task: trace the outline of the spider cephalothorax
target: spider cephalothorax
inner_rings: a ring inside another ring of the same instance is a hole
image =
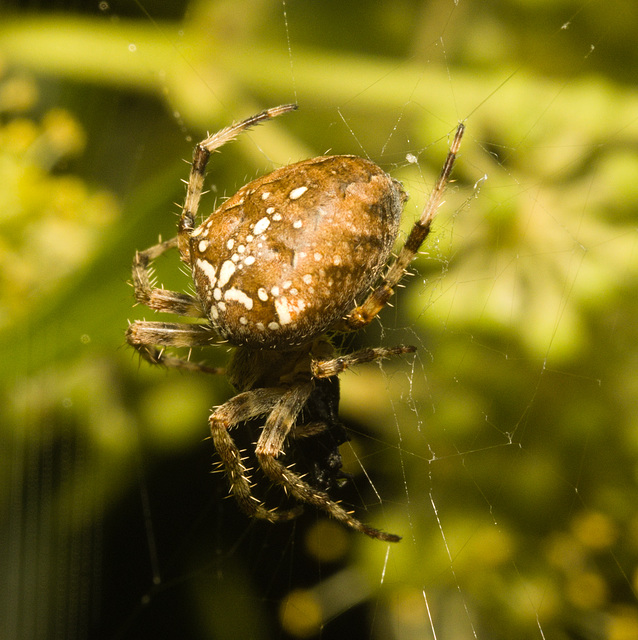
[[[352,331],[367,325],[384,306],[426,237],[450,174],[465,127],[459,125],[443,169],[425,209],[385,276],[381,276],[395,242],[406,196],[401,185],[372,162],[353,156],[324,156],[289,165],[248,183],[198,226],[195,221],[209,154],[249,127],[297,108],[293,104],[270,109],[220,131],[197,144],[177,237],[137,253],[132,268],[136,299],[154,310],[203,319],[197,324],[136,321],[128,328],[127,339],[148,362],[212,373],[226,373],[239,394],[214,410],[210,418],[211,434],[237,502],[248,515],[274,521],[293,518],[300,509],[271,510],[253,495],[248,470],[229,432],[235,426],[266,415],[254,452],[262,472],[298,502],[312,504],[353,529],[382,540],[397,542],[400,538],[360,523],[327,493],[343,476],[338,448],[348,437],[338,418],[339,389],[338,374],[356,364],[414,351],[410,346],[370,348],[338,357],[327,334],[334,331]],[[175,246],[193,274],[196,296],[152,287],[149,273],[152,260]],[[206,346],[224,341],[237,347],[227,370],[212,368],[164,353],[164,346]],[[287,443],[295,442],[308,462],[305,478],[283,463]]]

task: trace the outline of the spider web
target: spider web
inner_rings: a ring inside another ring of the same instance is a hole
[[[61,424],[54,438],[21,436],[12,447],[14,476],[26,476],[26,486],[9,493],[5,637],[371,638],[629,638],[638,636],[635,398],[636,234],[635,149],[638,133],[631,63],[620,68],[610,61],[633,58],[634,20],[620,3],[512,3],[491,8],[446,0],[433,3],[321,3],[310,17],[301,3],[216,3],[189,3],[183,13],[147,2],[99,3],[99,16],[118,29],[128,54],[119,72],[160,71],[161,96],[119,100],[106,125],[135,140],[126,159],[113,152],[109,165],[95,158],[109,152],[109,131],[97,138],[92,179],[118,184],[121,160],[131,176],[121,191],[124,211],[136,217],[109,241],[127,269],[131,253],[175,232],[166,202],[179,200],[186,166],[164,160],[187,156],[199,131],[278,103],[298,101],[300,112],[252,132],[214,157],[205,209],[248,179],[289,161],[323,153],[355,153],[372,159],[403,182],[409,194],[400,241],[425,203],[459,120],[468,126],[453,179],[428,240],[391,304],[370,328],[343,341],[343,350],[410,343],[418,347],[416,356],[361,366],[341,376],[341,416],[352,438],[341,449],[350,481],[338,495],[364,521],[404,537],[392,546],[344,530],[311,509],[289,526],[248,521],[228,499],[224,476],[210,474],[213,448],[205,438],[207,412],[233,394],[225,380],[140,368],[109,336],[100,340],[100,317],[85,321],[86,355],[54,372],[39,370],[9,391],[16,423],[39,435],[36,424]],[[109,274],[116,313],[131,306],[121,274]],[[157,265],[157,279],[171,289],[187,282],[168,260]],[[226,48],[209,49],[211,34],[227,36]],[[82,292],[109,271],[96,267]],[[131,132],[120,122],[140,123],[148,111],[148,124]],[[228,354],[221,349],[210,357],[221,366]],[[151,43],[169,54],[158,64]],[[202,52],[223,63],[209,66]],[[114,325],[131,312],[110,316]],[[58,522],[73,521],[70,533]]]

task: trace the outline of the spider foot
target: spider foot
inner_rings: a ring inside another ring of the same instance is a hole
[[[299,501],[316,507],[324,511],[330,516],[350,528],[378,540],[389,542],[397,542],[401,540],[401,536],[385,532],[362,523],[354,517],[339,504],[330,499],[327,493],[315,489],[282,464],[271,455],[257,452],[260,464],[265,473],[274,483],[286,488],[290,494]]]
[[[303,513],[303,507],[299,505],[289,509],[283,509],[275,508],[267,510],[264,506],[264,510],[267,515],[264,519],[266,519],[272,522],[283,522],[295,519]],[[260,515],[256,515],[257,518],[264,518]]]

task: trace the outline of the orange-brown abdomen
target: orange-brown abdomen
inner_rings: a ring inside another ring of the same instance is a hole
[[[356,297],[370,286],[387,260],[397,234],[406,195],[401,185],[372,162],[353,156],[325,156],[287,166],[247,184],[191,233],[190,254],[196,290],[210,320],[219,333],[233,344],[257,348],[279,348],[309,343],[352,309]]]

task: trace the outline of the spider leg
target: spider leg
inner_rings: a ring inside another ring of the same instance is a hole
[[[183,347],[206,346],[220,341],[207,325],[136,321],[128,327],[126,338],[129,344],[135,348],[143,359],[152,364],[214,374],[224,374],[226,369],[210,367],[179,357],[167,355],[162,347]],[[132,269],[133,285],[137,302],[145,305],[155,311],[185,316],[204,318],[205,314],[197,298],[190,295],[154,287],[151,281],[151,265],[153,260],[169,250],[178,247],[176,237],[136,253]]]
[[[390,542],[398,542],[401,538],[396,535],[384,532],[363,524],[330,498],[327,493],[313,488],[299,476],[276,459],[283,449],[284,443],[294,424],[296,418],[312,390],[312,384],[308,384],[293,387],[284,394],[273,408],[257,444],[256,454],[262,469],[272,482],[281,486],[295,498],[301,502],[307,503],[324,511],[343,524],[370,537]]]
[[[373,348],[365,348],[350,354],[328,360],[313,360],[311,364],[311,371],[314,378],[328,378],[336,375],[357,364],[374,361],[398,355],[415,352],[417,347],[402,345],[388,348],[383,347]]]
[[[206,346],[222,342],[211,330],[207,325],[196,324],[135,321],[128,328],[126,335],[128,343],[136,349],[143,359],[152,364],[213,374],[226,374],[225,368],[210,367],[197,363],[192,362],[184,358],[167,355],[164,350],[157,347],[183,347]]]
[[[265,110],[245,120],[226,127],[197,144],[195,148],[184,204],[178,226],[178,245],[181,257],[184,262],[190,263],[190,252],[189,243],[195,224],[195,220],[203,187],[206,168],[211,154],[217,149],[236,138],[243,131],[262,122],[299,108],[294,103]]]
[[[205,314],[197,298],[190,295],[153,287],[151,280],[151,263],[162,254],[177,246],[177,237],[162,242],[136,254],[133,262],[132,273],[136,301],[156,311],[176,314],[177,315],[204,318]]]
[[[464,124],[459,123],[452,143],[443,167],[421,216],[415,223],[402,249],[379,286],[375,288],[365,301],[346,316],[338,326],[338,330],[356,330],[370,323],[382,309],[394,293],[394,289],[403,276],[408,265],[413,260],[430,231],[432,221],[441,203],[442,196],[450,178],[465,128]]]
[[[248,470],[244,464],[241,453],[229,433],[230,429],[237,424],[270,412],[286,393],[284,388],[259,388],[239,394],[216,409],[211,416],[209,421],[213,443],[222,462],[229,480],[231,491],[240,507],[248,516],[268,520],[272,522],[292,519],[298,516],[301,510],[300,508],[283,511],[269,510],[252,494]]]

